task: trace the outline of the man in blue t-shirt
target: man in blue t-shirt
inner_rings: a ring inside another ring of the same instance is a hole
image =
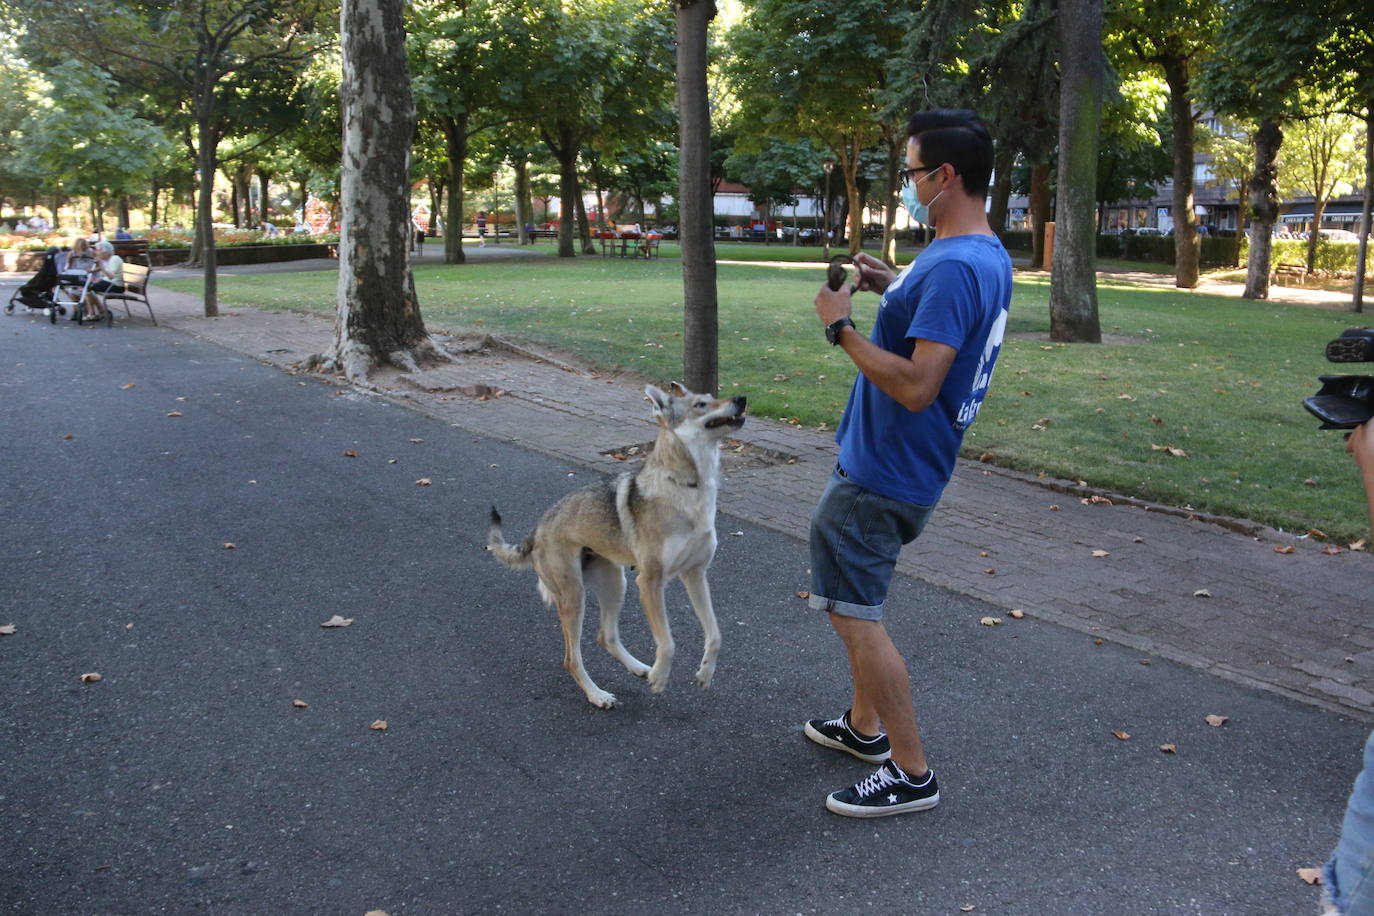
[[[935,241],[898,275],[872,256],[857,254],[858,288],[882,294],[871,337],[858,334],[851,319],[851,291],[821,288],[814,305],[831,344],[843,348],[859,370],[837,434],[840,460],[810,520],[811,608],[824,611],[847,649],[853,684],[852,707],[839,718],[808,721],[803,730],[810,740],[882,766],[865,780],[827,796],[826,807],[839,815],[870,817],[927,809],[939,803],[939,790],[921,745],[906,666],[882,623],[884,604],[899,549],[920,534],[952,473],[963,435],[985,398],[1005,329],[1011,290],[1011,261],[986,220],[985,203],[994,150],[985,124],[970,110],[917,113],[909,122],[902,199],[914,219],[935,228]]]

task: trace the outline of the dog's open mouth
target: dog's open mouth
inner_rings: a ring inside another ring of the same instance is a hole
[[[720,417],[709,421],[705,424],[706,428],[711,429],[727,426],[737,429],[743,426],[746,417],[742,414]]]

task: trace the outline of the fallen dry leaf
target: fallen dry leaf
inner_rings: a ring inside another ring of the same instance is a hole
[[[1205,716],[1205,720],[1207,724],[1213,727],[1219,727],[1224,725],[1229,721],[1229,717],[1221,715],[1210,714]]]
[[[1020,609],[1014,609],[1009,612],[1009,616],[1010,616],[1014,619],[1023,619],[1025,616],[1025,612]]]
[[[1297,868],[1296,872],[1300,879],[1310,885],[1320,885],[1322,882],[1322,873],[1320,869],[1316,868]]]
[[[75,438],[73,434],[67,434],[62,437],[65,440],[71,440]]]
[[[1116,738],[1123,741],[1130,739],[1131,735],[1125,731],[1119,730],[1113,730],[1112,733]]]
[[[1173,744],[1164,744],[1159,747],[1161,752],[1171,754],[1177,754],[1177,747]]]
[[[294,707],[303,709],[308,708],[309,704],[304,701],[300,699],[295,699],[291,702]]]
[[[1287,545],[1285,546],[1277,546],[1273,548],[1275,553],[1284,554],[1290,554],[1295,552],[1295,546],[1291,545]]]
[[[135,383],[131,382],[121,386],[121,390],[128,390],[135,387]]]
[[[429,486],[433,484],[430,478],[421,478],[415,481],[416,485],[423,486]]]
[[[388,721],[379,719],[374,722],[368,727],[373,730],[384,731],[388,730]]]
[[[1141,659],[1138,663],[1144,666],[1151,666],[1151,659]]]
[[[166,414],[167,417],[171,417],[173,418],[180,417],[183,415],[178,411],[171,411]]]
[[[342,453],[344,457],[354,458],[358,457],[356,450],[346,450]]]
[[[16,632],[16,627],[12,623],[7,625],[0,625],[0,635],[14,635]]]
[[[1328,555],[1336,555],[1342,553],[1343,549],[1338,546],[1330,544],[1327,544],[1322,546],[1321,553]]]
[[[1184,449],[1171,445],[1161,445],[1151,444],[1152,451],[1162,451],[1166,452],[1172,456],[1182,458],[1189,458],[1188,454]]]
[[[1327,539],[1328,535],[1320,529],[1313,528],[1309,529],[1308,536],[1314,538],[1321,540]]]
[[[1102,558],[1110,556],[1110,552],[1100,549],[1096,549],[1091,552],[1091,555],[1095,558]]]
[[[1351,551],[1364,551],[1367,543],[1366,539],[1360,539],[1349,544],[1348,547]]]
[[[1061,507],[1057,504],[1053,504],[1049,507],[1049,511],[1060,511]]]
[[[1317,482],[1312,478],[1305,478],[1302,483],[1307,486],[1317,486]]]
[[[410,438],[408,441],[413,444],[419,444],[425,441],[423,438]]]
[[[1100,646],[1104,644],[1104,640],[1099,638],[1094,640],[1094,646]]]
[[[373,910],[365,914],[365,916],[389,916],[389,914],[384,911],[378,910]]]
[[[102,676],[98,673],[93,672],[91,673],[87,673],[80,675],[80,681],[83,683],[94,683],[102,680]]]
[[[979,461],[983,463],[987,463],[995,461],[996,457],[995,453],[991,452],[984,452],[979,456]]]
[[[319,625],[323,628],[328,628],[347,627],[353,622],[353,618],[346,618],[336,614],[327,621]]]
[[[1212,597],[1212,596],[1209,590],[1205,588],[1203,588],[1195,591],[1193,594],[1194,597],[1199,597],[1208,598]]]
[[[810,597],[809,591],[797,591],[796,596],[800,599],[806,599]]]
[[[223,542],[223,549],[229,550],[236,549],[236,544],[232,542]]]
[[[996,617],[986,616],[981,618],[979,622],[981,625],[990,627],[994,626],[1001,625],[1003,621]]]
[[[964,913],[972,912],[976,910],[976,906],[970,904],[968,905],[964,905],[960,907],[961,912],[966,912]]]
[[[730,536],[735,537],[740,537],[744,536],[744,532],[741,530],[738,531],[730,532]]]

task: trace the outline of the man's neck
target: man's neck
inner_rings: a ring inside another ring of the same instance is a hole
[[[968,235],[995,236],[987,220],[984,199],[965,195],[960,195],[950,200],[950,206],[940,214],[940,219],[936,227],[935,239],[940,239]]]

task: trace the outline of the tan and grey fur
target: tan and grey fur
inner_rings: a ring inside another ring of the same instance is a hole
[[[721,639],[705,574],[716,550],[715,513],[720,474],[719,440],[743,424],[746,398],[718,399],[692,393],[674,382],[671,395],[651,385],[644,388],[659,427],[653,450],[638,470],[574,491],[547,510],[525,542],[515,547],[504,542],[500,516],[493,506],[487,547],[503,565],[514,568],[534,566],[543,600],[557,608],[565,642],[564,664],[594,706],[613,708],[616,698],[593,683],[582,662],[581,641],[586,588],[596,595],[601,611],[598,643],[635,675],[647,678],[653,693],[665,690],[675,652],[664,603],[665,586],[673,577],[681,578],[704,634],[704,651],[695,679],[705,689],[712,680]],[[619,617],[626,591],[625,567],[636,569],[638,590],[656,648],[652,668],[626,651],[619,634]]]

